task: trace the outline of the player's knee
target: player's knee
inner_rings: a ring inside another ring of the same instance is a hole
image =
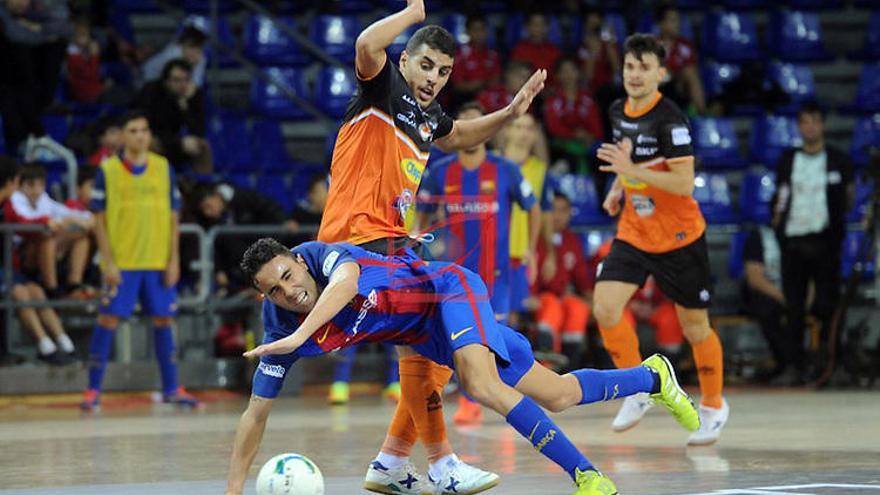
[[[459,372],[459,379],[464,390],[472,399],[485,405],[491,398],[491,384],[487,377],[479,373],[466,371],[464,372]]]
[[[119,318],[112,315],[108,315],[102,314],[97,317],[97,324],[105,329],[114,330],[118,327],[119,322]]]
[[[598,298],[594,300],[593,313],[600,327],[607,328],[615,326],[621,319],[623,315],[623,308],[619,303],[603,298]]]
[[[707,315],[692,314],[692,315],[679,314],[679,319],[683,333],[689,342],[700,342],[709,336],[711,329]]]
[[[155,316],[151,318],[151,322],[154,327],[161,327],[170,326],[173,322],[173,317],[161,317]]]

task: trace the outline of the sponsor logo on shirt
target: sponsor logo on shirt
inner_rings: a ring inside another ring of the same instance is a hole
[[[424,142],[428,142],[432,141],[433,137],[433,132],[437,126],[436,122],[432,127],[430,120],[429,122],[424,123],[418,127],[419,133],[421,138]]]
[[[635,156],[652,156],[657,153],[659,147],[653,146],[655,147],[645,146],[637,146],[634,151]]]
[[[652,144],[657,143],[657,138],[653,136],[649,136],[644,134],[638,134],[636,141],[637,144]]]
[[[353,334],[358,334],[359,326],[365,318],[371,309],[375,308],[378,303],[378,296],[374,288],[369,294],[362,304],[357,317],[354,324],[353,329]]]
[[[283,378],[285,373],[285,368],[280,365],[271,365],[261,361],[258,366],[258,370],[262,373],[267,376],[278,378]]]
[[[425,164],[409,158],[401,160],[401,168],[409,181],[416,185],[419,185],[423,177],[425,169]]]
[[[446,208],[449,214],[493,214],[498,212],[500,208],[499,204],[496,200],[495,202],[455,202],[447,203]]]
[[[678,146],[691,144],[691,137],[688,128],[684,126],[680,126],[672,128],[671,132],[672,144]]]
[[[626,176],[620,175],[621,181],[624,187],[630,189],[645,189],[649,186],[647,184],[641,181]]]
[[[416,106],[417,104],[415,100],[407,94],[403,94],[401,98],[402,98],[402,100],[409,104],[413,106]]]
[[[496,185],[494,181],[488,180],[484,180],[486,181],[481,181],[480,186],[480,191],[484,193],[488,193],[496,190]]]
[[[407,212],[412,205],[414,197],[413,192],[409,189],[405,189],[394,201],[392,205],[399,213],[401,219],[405,219]]]
[[[638,123],[636,122],[628,122],[624,120],[620,120],[620,126],[624,129],[634,130],[638,130]]]
[[[655,203],[652,198],[648,196],[638,195],[633,194],[631,197],[632,204],[636,214],[643,218],[651,216],[654,214],[656,207]]]
[[[331,270],[336,262],[338,258],[340,253],[337,251],[331,251],[324,260],[322,268],[322,272],[325,277],[329,277]]]
[[[415,111],[410,111],[406,114],[399,112],[396,116],[398,120],[404,123],[413,128],[417,128],[417,123],[415,119]]]

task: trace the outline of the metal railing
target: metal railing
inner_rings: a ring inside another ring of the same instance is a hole
[[[73,152],[54,140],[38,139],[29,142],[25,154],[25,161],[30,162],[37,161],[37,152],[41,150],[46,150],[56,155],[67,164],[67,193],[66,197],[71,198],[76,197],[78,164],[77,160]]]

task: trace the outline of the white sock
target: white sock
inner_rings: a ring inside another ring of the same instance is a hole
[[[389,469],[396,469],[406,464],[409,458],[407,457],[402,457],[389,454],[380,451],[376,458],[376,460],[384,466]]]
[[[62,334],[56,337],[57,342],[63,352],[70,353],[74,352],[74,345],[71,339],[66,333],[62,333]]]
[[[45,356],[56,352],[57,348],[54,342],[48,337],[44,335],[38,342],[38,349],[40,354]]]
[[[438,479],[442,476],[444,472],[458,463],[461,462],[455,453],[445,456],[430,464],[428,471],[429,476],[433,479]]]

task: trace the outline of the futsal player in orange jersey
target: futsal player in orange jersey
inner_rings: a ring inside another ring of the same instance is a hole
[[[597,154],[606,164],[599,169],[618,175],[602,206],[612,215],[621,214],[617,234],[607,258],[599,265],[593,300],[593,310],[607,350],[618,368],[626,368],[641,362],[638,339],[634,327],[623,315],[627,302],[652,274],[659,288],[672,300],[686,339],[690,342],[698,372],[702,398],[700,406],[701,428],[689,437],[689,445],[704,445],[716,442],[729,415],[729,406],[722,396],[723,378],[723,360],[721,343],[710,325],[707,309],[711,298],[711,285],[704,219],[692,195],[694,184],[694,155],[687,120],[676,104],[659,93],[658,86],[665,76],[665,48],[654,36],[637,34],[628,38],[624,46],[623,79],[627,97],[612,104],[609,109],[614,143],[603,144]],[[638,395],[627,398],[612,425],[614,430],[621,431],[634,427],[653,403],[648,396]]]
[[[445,150],[469,149],[488,140],[510,121],[526,112],[534,97],[543,89],[546,71],[536,71],[506,107],[482,117],[465,121],[453,121],[434,99],[450,78],[456,46],[452,35],[439,26],[427,25],[413,34],[399,60],[399,66],[386,56],[386,48],[411,25],[425,21],[424,0],[408,0],[406,8],[372,24],[359,35],[356,44],[356,73],[359,86],[344,116],[332,157],[329,193],[317,240],[328,243],[347,242],[381,254],[395,254],[411,243],[405,224],[406,214],[413,205],[432,143]],[[476,494],[498,484],[498,475],[475,468],[457,459],[447,439],[440,393],[452,374],[450,369],[435,364],[406,347],[399,347],[401,398],[379,454],[368,469],[364,487],[370,491],[389,494]],[[228,493],[239,493],[259,443],[247,441],[242,450],[233,452],[228,479]],[[236,435],[258,436],[252,433],[264,427],[272,400],[254,396]],[[417,473],[408,458],[416,439],[421,440],[429,458],[429,478]]]

